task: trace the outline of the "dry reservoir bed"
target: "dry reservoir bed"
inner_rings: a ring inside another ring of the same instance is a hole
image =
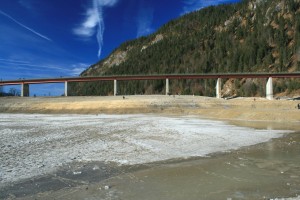
[[[0,114],[0,150],[1,166],[0,175],[1,187],[14,182],[53,172],[63,165],[77,161],[81,162],[94,161],[115,162],[121,165],[132,165],[159,161],[173,159],[206,156],[213,153],[228,151],[268,141],[273,138],[278,138],[292,131],[276,130],[260,130],[230,125],[224,122],[200,119],[195,116],[177,117],[172,117],[153,115],[53,115],[29,114]]]
[[[300,193],[300,153],[299,123],[300,119],[299,110],[295,109],[298,101],[269,101],[262,99],[243,99],[225,100],[205,97],[181,96],[126,96],[126,98],[116,97],[31,98],[6,98],[0,99],[0,177],[0,199],[113,199],[182,199],[187,197],[194,199],[268,199],[279,197],[297,197]],[[235,120],[229,123],[209,119]],[[10,113],[42,113],[40,114],[8,114]],[[294,134],[285,130],[297,130]],[[255,128],[245,128],[240,125],[246,126]],[[108,191],[103,185],[108,185]]]

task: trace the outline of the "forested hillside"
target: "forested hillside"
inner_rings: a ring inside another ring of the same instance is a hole
[[[151,35],[123,43],[120,47],[113,51],[111,55],[82,72],[81,76],[87,76],[137,74],[172,74],[183,73],[187,74],[196,73],[259,72],[287,72],[300,71],[300,0],[246,0],[237,4],[209,7],[183,16],[166,24],[157,31]],[[263,87],[265,80],[223,80],[224,88],[223,95],[243,95],[263,96],[265,91]],[[215,80],[182,80],[180,81],[171,81],[171,93],[209,95],[214,95]],[[145,94],[164,93],[164,81],[132,81],[130,82],[119,82],[119,94]],[[106,95],[112,93],[112,83],[101,82],[97,83],[83,83],[71,85],[71,94],[76,95]],[[299,91],[300,85],[299,80],[282,80],[275,80],[275,93],[289,94]]]

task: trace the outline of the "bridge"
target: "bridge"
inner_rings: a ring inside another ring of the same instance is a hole
[[[110,76],[88,77],[70,77],[52,78],[30,79],[9,80],[5,81],[0,80],[0,86],[13,85],[21,85],[21,97],[29,96],[29,85],[32,84],[62,83],[65,83],[65,96],[68,96],[68,83],[73,82],[84,82],[107,81],[113,81],[114,85],[114,95],[117,96],[117,81],[143,80],[165,80],[166,84],[166,95],[169,94],[169,80],[173,80],[193,79],[217,79],[216,90],[216,97],[221,99],[221,88],[222,90],[221,80],[223,79],[236,78],[234,79],[247,78],[260,78],[268,79],[266,87],[266,98],[271,100],[273,97],[273,78],[300,78],[300,72],[293,73],[235,73],[213,74],[175,74],[153,75],[130,75]]]

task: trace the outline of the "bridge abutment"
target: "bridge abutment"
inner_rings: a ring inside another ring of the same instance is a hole
[[[273,100],[273,84],[272,77],[269,77],[266,85],[266,98],[270,100]]]
[[[29,97],[29,84],[26,84],[22,83],[21,86],[21,97]]]

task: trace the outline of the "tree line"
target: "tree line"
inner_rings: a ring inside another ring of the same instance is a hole
[[[236,4],[213,6],[185,15],[162,26],[156,33],[130,41],[124,43],[111,54],[126,50],[126,60],[120,64],[106,67],[105,63],[106,59],[100,61],[92,66],[92,70],[87,70],[80,75],[84,76],[152,74],[177,74],[210,73],[258,72],[283,72],[300,71],[299,49],[300,45],[300,2],[293,0],[273,0],[259,1],[246,0]],[[170,82],[172,91],[187,94],[197,93],[214,96],[215,81],[202,80],[198,81],[188,80]],[[160,81],[136,82],[132,81],[127,83],[120,83],[120,93],[136,94],[143,93],[163,93],[165,85]],[[113,84],[106,82],[99,83],[78,83],[71,87],[74,95],[106,95],[111,94]],[[279,81],[274,83],[280,88],[275,92],[292,91],[299,88],[299,80],[289,80]],[[239,95],[245,95],[250,90],[251,95],[260,95],[258,83],[252,82],[252,86],[244,85],[244,81],[240,80],[236,85],[244,91]],[[159,33],[164,38],[155,44],[151,43]],[[122,84],[127,84],[125,88]]]

